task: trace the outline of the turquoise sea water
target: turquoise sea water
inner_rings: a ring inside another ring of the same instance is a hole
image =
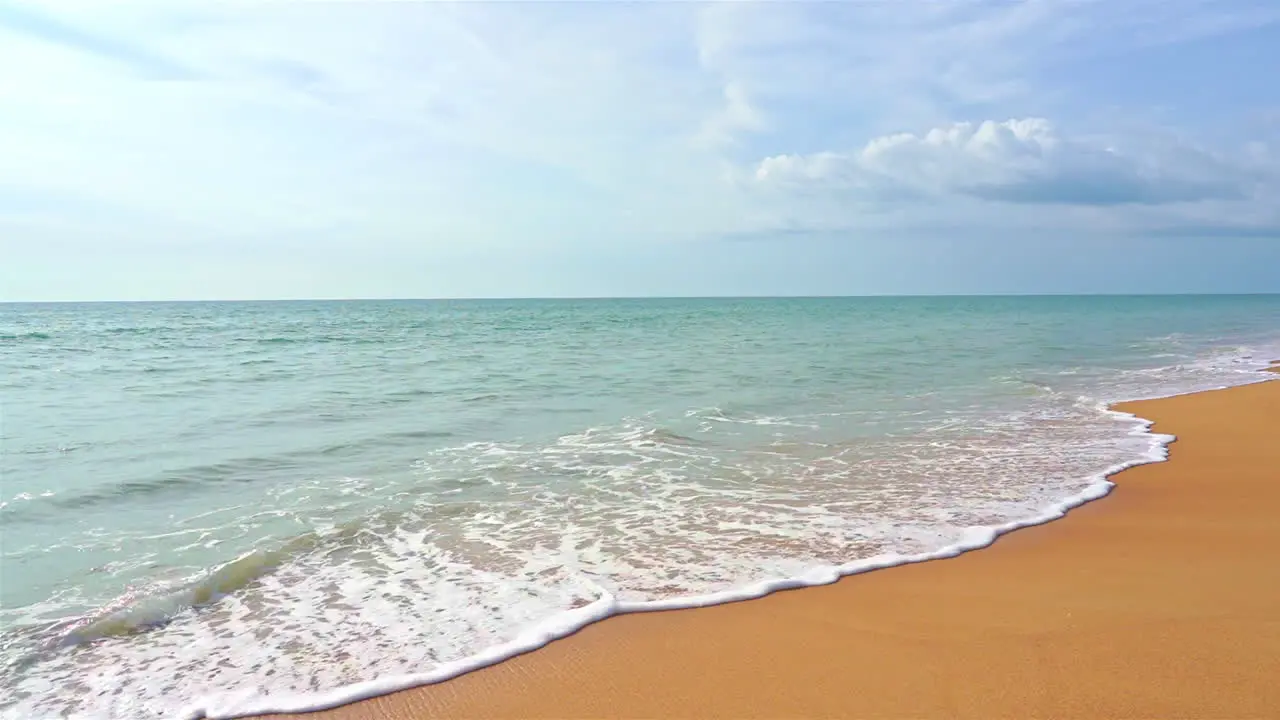
[[[1029,518],[1088,489],[1106,469],[1149,456],[1153,440],[1134,433],[1134,421],[1104,411],[1105,403],[1254,381],[1259,367],[1280,356],[1280,296],[462,301],[0,305],[0,718],[168,718],[199,706],[229,712],[272,698],[302,698],[379,678],[426,672],[510,641],[532,626],[607,597],[630,603],[712,595],[862,559],[925,552],[957,543],[969,531]]]

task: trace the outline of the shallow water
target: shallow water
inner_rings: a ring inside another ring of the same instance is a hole
[[[1149,457],[1155,440],[1134,432],[1135,421],[1104,412],[1105,403],[1251,381],[1259,367],[1280,355],[1280,296],[1179,297],[925,298],[0,305],[0,432],[2,439],[0,622],[0,713],[5,718],[143,718],[179,716],[194,703],[223,709],[440,667],[518,638],[523,631],[605,597],[622,604],[707,595],[869,558],[927,552],[961,542],[974,531],[1028,518],[1088,490],[1106,468]]]

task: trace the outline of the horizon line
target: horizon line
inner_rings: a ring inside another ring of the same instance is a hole
[[[760,300],[783,299],[942,298],[1015,297],[1027,298],[1042,297],[1232,297],[1280,295],[1278,290],[1259,292],[1059,292],[1035,293],[904,293],[760,295],[624,295],[614,296],[592,295],[501,296],[407,297],[307,297],[285,298],[229,298],[221,299],[203,298],[58,300],[0,300],[0,305],[79,305],[102,304],[185,304],[208,303],[308,303],[331,302],[380,302],[565,301],[569,300],[592,301],[617,300]]]

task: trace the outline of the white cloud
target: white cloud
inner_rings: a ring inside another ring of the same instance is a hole
[[[1047,119],[1029,118],[1001,122],[957,123],[918,134],[904,133],[877,137],[853,153],[823,152],[807,155],[778,155],[761,160],[754,172],[757,182],[782,188],[804,186],[842,193],[886,195],[957,195],[997,202],[1099,206],[1149,205],[1243,198],[1253,180],[1248,173],[1207,152],[1186,146],[1128,148],[1086,137],[1064,137]]]

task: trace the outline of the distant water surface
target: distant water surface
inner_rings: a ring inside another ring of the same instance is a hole
[[[336,689],[354,682],[428,670],[510,640],[531,625],[607,596],[631,602],[704,595],[863,558],[929,551],[955,542],[968,530],[1023,519],[1081,492],[1106,468],[1143,457],[1152,444],[1105,403],[1254,381],[1257,368],[1280,356],[1280,296],[1088,297],[358,302],[0,305],[0,718],[175,718],[188,707]]]

